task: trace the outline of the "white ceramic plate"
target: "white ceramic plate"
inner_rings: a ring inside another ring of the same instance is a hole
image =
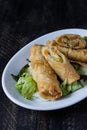
[[[29,49],[32,45],[36,43],[41,44],[45,44],[47,40],[52,40],[59,35],[64,34],[70,34],[68,33],[76,34],[80,34],[82,36],[87,36],[87,30],[81,29],[63,29],[65,30],[61,30],[50,33],[40,37],[31,42],[24,47],[13,56],[6,66],[3,72],[2,79],[2,86],[5,93],[9,99],[18,105],[28,109],[37,110],[52,110],[64,108],[72,105],[82,100],[87,97],[87,86],[77,91],[73,93],[68,96],[67,96],[55,101],[43,101],[38,98],[31,100],[24,99],[19,93],[15,87],[15,81],[12,79],[11,74],[18,74],[19,70],[28,62],[25,60],[29,58]]]

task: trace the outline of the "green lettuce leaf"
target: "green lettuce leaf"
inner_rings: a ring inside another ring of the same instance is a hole
[[[87,36],[84,36],[83,38],[87,43]]]
[[[22,67],[23,68],[19,71],[18,75],[11,74],[11,75],[16,82],[17,82],[20,77],[23,73],[28,72],[29,65],[27,63],[26,65]]]
[[[77,81],[71,84],[71,92],[73,92],[83,87],[83,86],[80,81]]]
[[[63,94],[64,96],[69,94],[70,93],[67,88],[67,85],[66,80],[62,82],[60,86]]]
[[[73,83],[69,85],[67,85],[66,80],[63,82],[62,81],[61,88],[62,92],[64,96],[69,94],[83,87],[83,86],[80,81],[76,81]]]
[[[30,74],[25,72],[25,73],[22,74],[18,80],[16,84],[16,87],[22,96],[27,99],[31,99],[33,95],[36,91],[37,90],[37,86],[36,82],[35,82]]]
[[[11,74],[13,78],[16,82],[16,87],[19,92],[23,97],[27,99],[31,99],[32,98],[34,93],[35,93],[37,89],[37,85],[35,81],[33,79],[28,70],[29,66],[27,63],[19,72],[18,75]]]

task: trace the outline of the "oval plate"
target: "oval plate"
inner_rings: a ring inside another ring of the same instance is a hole
[[[71,33],[74,34],[78,34],[82,36],[87,36],[87,30],[81,29],[63,29],[65,30],[61,30],[50,33],[40,37],[34,40],[25,46],[14,55],[8,63],[5,68],[2,75],[2,86],[4,91],[8,98],[16,104],[25,108],[35,110],[44,110],[42,111],[50,110],[54,110],[64,108],[72,105],[82,100],[87,97],[87,88],[86,83],[85,85],[86,87],[83,88],[67,96],[62,98],[55,101],[45,101],[38,98],[34,98],[33,100],[28,100],[22,97],[17,90],[15,86],[15,82],[12,77],[11,74],[13,74],[17,75],[20,69],[26,64],[27,64],[26,59],[30,58],[29,57],[29,49],[32,45],[36,43],[39,44],[45,44],[47,40],[52,40],[56,38],[58,36],[62,34],[67,34]]]

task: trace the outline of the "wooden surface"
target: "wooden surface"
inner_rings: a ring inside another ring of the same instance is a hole
[[[0,76],[2,76],[2,73],[5,66],[12,56],[20,49],[29,42],[40,36],[53,31],[65,28],[82,28],[87,29],[87,1],[85,0],[33,0],[35,1],[29,0],[0,0]],[[0,83],[0,130],[87,130],[87,98],[82,101],[70,107],[59,110],[53,111],[49,111],[45,112],[28,110],[18,106],[9,100],[4,93],[2,89],[2,85]]]

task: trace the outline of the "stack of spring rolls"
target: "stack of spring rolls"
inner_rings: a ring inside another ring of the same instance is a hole
[[[41,97],[45,99],[51,100],[55,100],[61,97],[62,95],[62,91],[60,85],[60,83],[57,76],[59,76],[62,81],[65,81],[66,79],[66,82],[68,85],[80,79],[80,76],[76,71],[70,62],[71,61],[79,63],[85,66],[86,66],[87,60],[87,50],[85,49],[86,45],[86,41],[78,35],[74,34],[65,34],[58,37],[52,41],[49,41],[45,44],[47,45],[42,45],[34,44],[30,49],[30,56],[29,60],[30,60],[29,66],[30,72],[37,84],[38,91]]]

